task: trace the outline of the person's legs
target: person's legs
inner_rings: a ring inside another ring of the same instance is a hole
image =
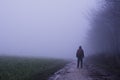
[[[81,59],[81,68],[83,68],[83,59]]]
[[[80,59],[78,57],[77,60],[77,68],[79,68]]]

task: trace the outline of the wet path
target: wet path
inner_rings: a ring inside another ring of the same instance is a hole
[[[120,80],[120,77],[116,77],[115,75],[108,72],[104,70],[97,67],[98,66],[93,65],[88,62],[89,63],[84,64],[84,67],[81,69],[82,68],[78,69],[76,67],[76,62],[75,61],[71,62],[71,63],[66,65],[65,67],[54,74],[49,80]]]
[[[81,69],[77,69],[76,67],[76,63],[74,62],[71,63],[65,66],[66,67],[60,70],[61,71],[56,72],[54,76],[49,79],[50,80],[92,80],[88,75],[88,71],[86,65],[85,67]]]

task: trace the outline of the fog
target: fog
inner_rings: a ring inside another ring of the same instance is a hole
[[[33,56],[40,57],[38,56],[47,57],[67,58],[74,58],[75,56],[76,51],[80,44],[81,45],[82,45],[84,50],[86,51],[86,39],[87,33],[88,31],[91,27],[90,22],[91,16],[93,16],[94,11],[96,11],[100,9],[100,7],[99,9],[100,4],[98,4],[97,0],[18,0],[0,0],[0,55],[8,55],[27,56]],[[90,54],[86,52],[85,54],[85,55],[89,55]]]

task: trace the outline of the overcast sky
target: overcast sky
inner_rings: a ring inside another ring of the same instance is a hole
[[[89,14],[92,10],[98,6],[96,0],[0,0],[0,54],[18,55],[31,56],[41,56],[60,57],[66,57],[71,58],[75,57],[75,54],[77,49],[80,44],[84,44],[86,33],[89,28],[90,27],[88,18]]]

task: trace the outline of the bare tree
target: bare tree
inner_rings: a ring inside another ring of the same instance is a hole
[[[90,39],[89,43],[92,47],[91,48],[95,50],[95,53],[106,53],[104,54],[108,56],[111,53],[118,62],[119,64],[120,59],[119,61],[120,53],[120,0],[105,0],[106,4],[106,8],[101,12],[100,12],[95,15],[94,16],[92,23],[91,21],[92,30],[90,31],[89,38]]]

